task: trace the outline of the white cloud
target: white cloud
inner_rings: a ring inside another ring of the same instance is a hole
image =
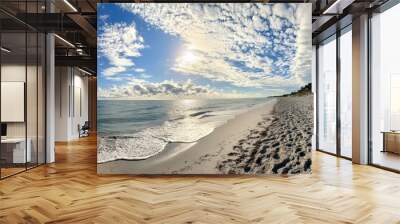
[[[272,4],[272,11],[274,15],[288,20],[292,23],[295,24],[296,22],[294,16],[295,13],[294,8],[296,7],[295,5],[283,4]]]
[[[99,88],[99,97],[102,98],[125,99],[129,98],[132,99],[174,99],[178,97],[181,98],[227,98],[250,97],[250,95],[242,94],[234,92],[225,92],[213,89],[209,86],[205,86],[197,85],[193,83],[189,80],[182,83],[176,82],[172,80],[168,80],[158,83],[153,83],[140,79],[133,78],[129,78],[127,85],[114,86],[110,88]]]
[[[166,33],[179,37],[184,42],[184,46],[179,55],[172,69],[183,74],[198,75],[212,80],[228,82],[235,86],[246,87],[288,86],[288,88],[305,84],[308,80],[311,62],[307,60],[311,55],[311,10],[308,4],[198,4],[183,4],[136,3],[130,4],[118,4],[123,8],[138,15],[154,27],[160,29]],[[195,59],[185,60],[188,51],[195,55]]]
[[[141,73],[145,72],[145,69],[141,68],[137,68],[133,70],[136,72]]]
[[[115,75],[125,71],[129,68],[133,68],[135,65],[132,59],[141,56],[140,51],[141,49],[145,48],[143,37],[139,34],[134,23],[129,24],[123,23],[118,23],[110,24],[106,23],[102,28],[99,35],[98,40],[98,47],[99,51],[102,55],[108,59],[110,66],[102,72],[105,77],[111,77]]]
[[[144,73],[140,73],[142,74],[139,74],[139,77],[143,79],[148,79],[152,77],[152,76],[149,75]]]
[[[98,18],[100,18],[100,20],[107,20],[109,17],[109,15],[102,15]]]
[[[311,82],[311,65],[312,45],[312,41],[310,37],[312,31],[311,26],[307,25],[311,19],[311,4],[306,4],[304,7],[300,8],[296,11],[296,20],[298,24],[299,28],[297,35],[296,43],[297,47],[295,65],[295,76],[300,79],[305,83]]]
[[[104,76],[109,78],[115,76],[115,74],[116,74],[126,71],[126,68],[122,66],[117,66],[115,67],[109,67],[105,69],[104,68],[103,74]]]

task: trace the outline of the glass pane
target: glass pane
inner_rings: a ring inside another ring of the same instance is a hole
[[[45,35],[40,33],[38,36],[39,39],[38,44],[38,80],[37,78],[38,84],[38,144],[38,163],[41,164],[45,163],[45,56],[46,58],[45,49]]]
[[[340,38],[340,70],[341,68],[340,77],[340,109],[341,131],[341,155],[351,158],[352,156],[352,35],[351,30],[342,35]]]
[[[316,47],[314,44],[312,47],[312,83],[313,101],[313,105],[317,105],[316,102],[316,78],[317,74],[316,67],[316,52]],[[316,118],[316,109],[314,109],[313,112],[313,127],[312,146],[312,150],[315,150],[316,148],[316,123],[317,125]]]
[[[3,32],[1,35],[1,43],[3,48],[8,50],[1,50],[1,113],[2,131],[1,148],[1,169],[2,177],[8,176],[25,170],[26,162],[30,162],[31,157],[29,145],[26,144],[25,94],[26,88],[26,36],[25,32],[15,33],[7,33]],[[26,149],[28,145],[28,152]]]
[[[398,170],[400,170],[400,107],[399,103],[400,87],[400,64],[398,58],[398,52],[400,52],[400,46],[398,41],[400,38],[400,32],[393,28],[398,26],[398,21],[400,21],[400,5],[396,5],[390,9],[380,14],[375,15],[372,19],[372,58],[372,69],[371,92],[372,98],[371,102],[372,106],[371,118],[372,122],[372,162],[378,165]]]
[[[30,148],[30,154],[29,152],[30,159],[27,164],[28,168],[33,167],[37,165],[37,160],[38,156],[37,151],[38,150],[37,143],[38,121],[37,117],[38,113],[37,103],[37,94],[38,66],[37,68],[38,60],[38,48],[37,50],[38,42],[38,36],[36,32],[30,32],[26,34],[28,39],[27,44],[28,44],[27,48],[28,50],[27,61],[27,83],[26,81],[27,89],[26,99],[27,107],[27,133],[28,151]]]
[[[37,136],[38,130],[38,84],[38,47],[39,43],[38,33],[34,30],[27,29],[27,79],[26,83],[27,87],[26,100],[27,108],[26,106],[27,116],[27,143],[28,145],[27,150],[31,150],[30,157],[30,162],[28,159],[27,167],[29,168],[37,166],[38,160],[38,140]],[[27,6],[25,11],[28,13],[38,13],[39,9],[39,5],[37,1],[33,1],[31,2],[27,2]],[[34,20],[39,17],[35,16],[30,19]],[[35,23],[38,21],[33,21],[31,22]]]
[[[22,22],[12,18],[0,11],[1,24],[0,22],[1,42],[1,82],[2,92],[1,102],[2,140],[0,146],[0,175],[2,178],[35,166],[39,163],[44,163],[45,159],[45,80],[44,72],[45,58],[45,35],[36,31],[28,27]],[[36,1],[0,1],[0,6],[15,15],[24,17],[24,13],[43,13],[45,10],[45,0]]]
[[[332,153],[336,153],[336,43],[335,39],[323,45],[320,45],[318,49],[318,92],[318,113],[319,117],[318,128],[318,143],[319,149]]]

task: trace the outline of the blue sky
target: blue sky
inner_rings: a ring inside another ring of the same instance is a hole
[[[257,3],[235,4],[208,4],[201,3],[191,4],[131,3],[111,4],[98,5],[98,66],[99,94],[100,98],[164,99],[177,98],[216,98],[259,97],[282,94],[297,89],[310,81],[311,75],[311,12],[309,4],[267,4]]]

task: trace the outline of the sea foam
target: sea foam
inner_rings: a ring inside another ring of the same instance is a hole
[[[167,121],[162,126],[148,128],[131,135],[109,136],[99,137],[98,142],[98,162],[100,163],[119,159],[136,160],[145,159],[157,154],[163,150],[167,144],[171,142],[180,143],[186,143],[195,142],[211,133],[217,125],[223,122],[209,120],[208,122],[201,121],[197,118],[193,117],[185,117],[187,118],[177,120]]]
[[[117,127],[122,126],[128,129],[131,127],[134,131],[137,125],[142,124],[138,121],[131,123],[128,122],[133,120],[124,118],[126,122],[121,121],[116,123],[110,121],[114,117],[122,117],[120,116],[142,118],[137,120],[152,123],[151,119],[160,118],[160,110],[165,109],[168,115],[166,120],[159,124],[153,124],[138,131],[130,133],[128,132],[118,132],[110,133],[107,131],[100,131],[98,135],[98,163],[101,163],[120,159],[129,160],[139,160],[146,159],[155,155],[164,150],[168,143],[193,143],[210,134],[216,128],[222,125],[239,114],[246,111],[251,107],[266,101],[264,100],[237,100],[233,101],[192,101],[190,106],[176,102],[159,102],[161,106],[151,110],[143,104],[152,102],[136,102],[130,106],[128,102],[124,102],[124,105],[119,105],[118,102],[113,102],[108,108],[115,108],[118,104],[121,109],[103,117],[109,121],[108,123]],[[140,108],[132,111],[133,115],[125,114],[126,108],[131,108],[133,107]]]

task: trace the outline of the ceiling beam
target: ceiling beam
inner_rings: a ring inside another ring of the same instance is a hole
[[[72,20],[78,25],[92,37],[96,37],[97,32],[95,28],[87,21],[87,19],[80,14],[67,14],[68,17]]]
[[[335,17],[333,16],[320,16],[316,21],[312,23],[312,32],[314,33],[318,31],[319,30],[333,18]]]
[[[92,71],[96,71],[97,65],[97,61],[96,57],[86,56],[55,56],[55,65],[58,66],[69,66],[86,67],[90,69]]]
[[[2,29],[7,29],[14,30],[17,28],[21,29],[21,27],[26,28],[23,26],[27,25],[32,29],[38,30],[42,32],[53,32],[76,31],[82,31],[82,29],[76,22],[72,20],[68,17],[63,14],[59,13],[19,13],[12,17],[8,17],[0,19],[3,24]],[[18,21],[22,26],[17,26],[14,24],[18,24]]]
[[[90,37],[85,40],[92,46],[96,46],[97,32],[95,28],[89,23],[87,19],[80,14],[75,14],[75,13],[73,14],[68,14],[68,17],[72,20],[79,26],[81,27],[84,32]]]
[[[356,0],[336,0],[326,8],[323,12],[323,14],[342,14],[344,10],[345,9],[355,1]]]

